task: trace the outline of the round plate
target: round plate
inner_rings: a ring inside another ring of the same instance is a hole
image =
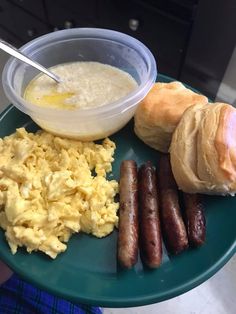
[[[221,268],[230,258],[234,254],[236,246],[236,231],[235,227],[236,213],[236,197],[220,197],[206,196],[206,213],[207,229],[206,242],[201,248],[188,250],[178,256],[169,257],[164,250],[163,261],[161,267],[155,270],[150,270],[143,267],[140,260],[132,270],[123,270],[118,267],[116,257],[117,229],[110,235],[102,239],[80,233],[73,236],[68,243],[68,249],[54,260],[39,252],[28,254],[23,248],[18,251],[16,255],[12,255],[5,239],[4,232],[0,229],[0,257],[17,273],[28,281],[47,291],[72,301],[108,307],[121,307],[145,305],[165,300],[186,292],[206,280]],[[110,138],[117,144],[112,178],[119,179],[119,169],[122,159],[134,159],[139,165],[150,159],[156,166],[159,153],[145,145],[134,135],[132,121],[127,126]],[[3,112],[0,118],[0,137],[13,133],[17,127],[25,126],[29,131],[35,131],[37,127],[30,118],[12,106]],[[171,81],[167,77],[159,75],[159,81]]]

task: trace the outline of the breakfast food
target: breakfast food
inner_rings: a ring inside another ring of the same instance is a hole
[[[236,141],[235,137],[236,117],[236,110],[233,106],[223,103],[215,103],[204,105],[195,105],[187,109],[183,115],[173,135],[170,150],[172,171],[178,186],[181,190],[187,193],[220,194],[224,195],[229,194],[234,195],[236,191]]]
[[[159,267],[162,261],[162,241],[160,225],[160,219],[158,202],[157,191],[156,173],[154,168],[151,162],[147,162],[139,168],[138,177],[139,194],[140,220],[140,248],[142,261],[150,268],[155,268]]]
[[[145,143],[153,148],[165,153],[168,151],[171,140],[172,134],[180,120],[182,115],[187,108],[195,104],[206,104],[208,101],[207,97],[198,94],[185,87],[181,82],[172,82],[170,83],[156,83],[148,94],[140,104],[135,114],[135,123],[134,130],[137,136]]]
[[[120,194],[119,223],[118,244],[118,260],[121,265],[126,268],[130,268],[137,262],[138,254],[138,235],[139,231],[138,212],[138,179],[137,166],[135,161],[131,160],[123,160],[120,169],[120,184],[119,182],[120,190],[119,192]]]
[[[118,183],[114,180],[108,181],[105,174],[112,170],[112,166],[115,143],[106,138],[100,145],[92,142],[83,143],[78,141],[61,138],[40,130],[34,134],[28,132],[23,128],[19,128],[15,133],[0,140],[0,227],[4,229],[6,238],[14,255],[19,247],[25,246],[28,252],[39,250],[54,258],[61,252],[66,251],[66,244],[73,233],[82,231],[100,238],[110,234],[118,223],[117,209],[119,205],[113,199],[118,191]]]
[[[193,194],[183,193],[184,208],[185,218],[185,223],[188,236],[189,243],[192,247],[196,247],[200,246],[205,242],[206,232],[206,222],[204,212],[204,208],[203,204],[202,195],[198,194]]]
[[[162,154],[160,158],[158,170],[158,181],[160,200],[160,208],[162,227],[163,233],[163,237],[165,241],[167,249],[171,254],[178,254],[184,250],[188,248],[188,239],[186,230],[180,209],[179,202],[178,190],[172,173],[171,168],[170,162],[168,154]]]
[[[150,161],[148,161],[140,166],[137,173],[137,163],[133,160],[124,160],[121,165],[120,170],[120,203],[117,254],[118,261],[123,267],[128,268],[135,266],[139,249],[142,263],[149,268],[158,268],[162,262],[162,237],[168,253],[176,255],[191,247],[195,248],[204,244],[206,236],[206,222],[203,203],[203,195],[183,193],[179,191],[172,173],[169,154],[161,154],[156,170]],[[180,209],[180,203],[184,207]]]
[[[50,70],[61,78],[63,82],[56,83],[45,74],[41,74],[30,82],[25,91],[24,98],[31,103],[39,106],[66,109],[75,109],[80,108],[84,109],[99,107],[114,102],[130,93],[137,87],[137,83],[130,74],[115,67],[97,62],[77,62],[61,64],[53,67]]]

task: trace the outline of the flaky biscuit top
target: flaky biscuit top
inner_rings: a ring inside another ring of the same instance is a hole
[[[215,140],[215,148],[218,155],[219,167],[224,174],[226,179],[230,181],[236,181],[236,109],[230,105],[221,103],[223,106],[221,107],[218,126],[217,128]]]
[[[197,94],[190,90],[185,87],[182,83],[178,82],[172,82],[170,83],[156,83],[140,105],[138,109],[139,112],[142,111],[142,115],[144,119],[148,120],[149,125],[157,126],[157,125],[167,129],[172,128],[174,129],[180,120],[183,113],[189,106],[196,104],[206,104],[208,101],[207,97]]]

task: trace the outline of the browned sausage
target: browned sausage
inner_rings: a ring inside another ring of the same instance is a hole
[[[203,196],[199,194],[193,194],[183,193],[183,197],[185,210],[185,215],[186,225],[188,236],[189,242],[191,246],[196,247],[200,246],[205,242],[206,230],[206,222],[204,213]]]
[[[160,191],[160,207],[161,219],[163,234],[167,250],[172,254],[177,254],[185,250],[188,246],[188,241],[186,229],[184,223],[180,209],[179,202],[178,192],[176,183],[172,173],[170,162],[168,154],[162,154],[160,158],[159,166],[158,171],[158,179]]]
[[[121,265],[126,268],[130,268],[137,262],[138,252],[138,227],[139,229],[138,220],[138,183],[137,176],[138,176],[136,163],[132,160],[126,160],[121,163],[120,172],[120,198],[119,221],[118,246],[118,260]]]
[[[160,266],[162,259],[162,243],[161,234],[157,191],[156,174],[151,162],[148,162],[140,167],[138,176],[139,196],[140,222],[140,245],[141,257],[143,261],[148,267],[153,268]]]

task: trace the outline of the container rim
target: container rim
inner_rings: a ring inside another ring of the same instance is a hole
[[[20,51],[29,56],[30,56],[39,50],[60,41],[74,40],[80,38],[91,38],[111,41],[126,45],[140,54],[147,64],[147,72],[143,81],[134,91],[116,101],[100,107],[90,108],[80,108],[71,110],[67,109],[53,108],[46,108],[34,105],[26,101],[24,98],[17,94],[12,85],[7,84],[12,81],[11,80],[15,67],[21,62],[12,57],[8,61],[4,67],[2,75],[2,84],[7,97],[17,108],[27,114],[39,117],[59,117],[63,116],[72,118],[71,112],[77,119],[78,113],[80,117],[108,115],[112,112],[116,111],[122,113],[130,109],[143,99],[154,83],[157,75],[156,62],[154,57],[150,50],[140,41],[126,34],[108,29],[98,28],[74,28],[72,29],[61,30],[43,35],[27,43],[20,48]],[[34,47],[32,53],[27,52]],[[119,107],[124,107],[121,111]]]

